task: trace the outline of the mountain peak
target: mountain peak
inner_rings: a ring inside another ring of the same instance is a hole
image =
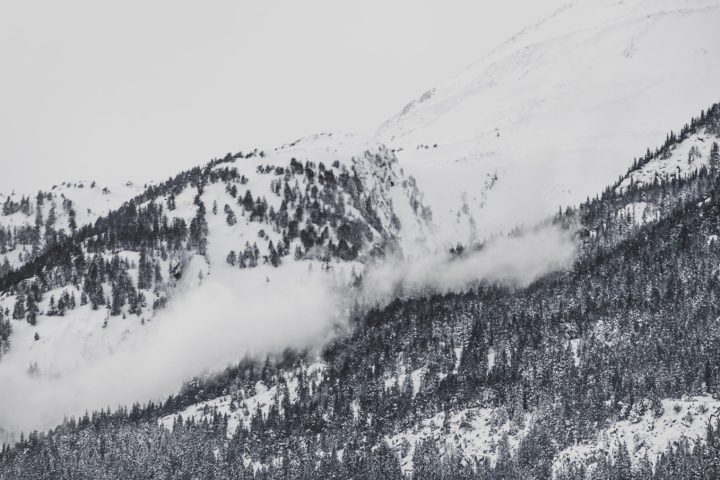
[[[612,182],[618,172],[627,169],[636,153],[659,142],[679,118],[689,118],[715,98],[720,77],[720,45],[717,41],[717,26],[720,22],[720,2],[716,0],[654,1],[579,0],[565,5],[550,16],[524,30],[445,83],[424,93],[379,127],[376,137],[395,149],[402,164],[426,189],[426,201],[436,214],[435,219],[448,234],[446,239],[484,237],[537,221],[564,205],[577,204]],[[533,191],[534,202],[516,201],[518,191]],[[473,222],[474,228],[456,228],[459,216]],[[437,177],[453,188],[433,188]]]

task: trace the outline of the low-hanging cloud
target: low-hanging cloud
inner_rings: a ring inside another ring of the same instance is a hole
[[[412,296],[430,293],[462,290],[481,280],[524,286],[547,273],[568,267],[574,259],[576,251],[571,232],[551,225],[487,242],[482,249],[457,256],[443,253],[407,261],[390,261],[365,268],[360,289],[350,288],[348,269],[322,270],[317,263],[291,262],[278,268],[262,267],[241,272],[219,265],[207,274],[207,265],[196,256],[167,308],[159,312],[155,319],[104,354],[85,359],[81,349],[57,349],[53,363],[38,363],[39,375],[31,376],[26,373],[27,366],[14,361],[12,353],[0,360],[0,429],[11,432],[50,428],[68,415],[81,415],[84,411],[161,399],[177,391],[183,382],[195,375],[218,370],[246,356],[260,358],[288,348],[303,349],[320,348],[347,324],[349,305],[358,303],[366,307],[381,305],[397,296]],[[91,342],[97,331],[77,342]],[[197,277],[200,271],[206,272],[202,281]],[[111,322],[130,321],[112,317]]]
[[[297,264],[278,269],[261,267],[241,272],[220,267],[199,281],[198,270],[191,268],[167,307],[151,322],[114,347],[114,351],[92,358],[84,358],[78,351],[54,350],[55,363],[69,366],[60,371],[52,364],[39,362],[37,375],[27,375],[27,366],[14,361],[11,353],[0,361],[0,426],[6,433],[50,428],[68,415],[81,415],[84,411],[161,399],[178,390],[183,382],[195,375],[218,370],[247,356],[260,358],[287,348],[306,349],[322,345],[347,318],[341,299],[325,271],[308,271],[308,265]],[[130,321],[111,316],[110,322]],[[190,267],[198,267],[201,260],[197,257]],[[67,317],[48,321],[72,321]],[[78,342],[94,342],[90,336]]]
[[[364,276],[362,290],[359,295],[363,303],[370,304],[382,303],[400,295],[412,296],[435,292],[461,291],[481,280],[522,287],[526,286],[547,273],[568,268],[576,257],[576,245],[573,239],[574,230],[563,228],[557,225],[544,225],[514,235],[498,237],[488,241],[478,250],[466,251],[459,255],[454,255],[449,252],[425,256],[411,261],[390,261],[368,268]]]

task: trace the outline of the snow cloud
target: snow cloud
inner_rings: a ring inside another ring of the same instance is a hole
[[[449,253],[430,255],[411,261],[392,261],[369,268],[365,274],[361,296],[364,301],[371,304],[383,303],[397,296],[412,296],[435,292],[461,291],[481,280],[523,287],[528,285],[545,274],[567,268],[572,264],[576,254],[576,246],[573,240],[574,230],[552,225],[545,225],[510,236],[498,237],[485,243],[481,250],[465,252],[459,256],[454,256]]]
[[[51,335],[42,334],[41,341],[17,345],[0,362],[0,427],[10,432],[50,428],[67,415],[82,415],[85,411],[162,399],[178,390],[183,381],[201,373],[216,371],[249,355],[259,359],[287,348],[306,349],[321,348],[339,330],[347,326],[348,306],[356,302],[366,306],[381,305],[395,297],[464,290],[480,280],[525,286],[546,273],[569,267],[576,255],[571,231],[548,226],[487,242],[482,249],[455,256],[444,254],[423,257],[413,261],[391,261],[365,268],[363,287],[356,291],[350,290],[350,266],[338,266],[326,271],[316,262],[289,262],[279,268],[261,267],[241,271],[221,265],[208,266],[203,257],[193,257],[167,307],[145,326],[130,327],[131,318],[110,317],[108,328],[101,328],[103,312],[93,312],[87,305],[61,318],[41,318],[41,322],[74,322],[85,327],[83,336],[74,331],[54,343],[43,344]],[[36,375],[27,374],[30,358],[38,362]],[[29,332],[16,331],[14,338],[31,338]],[[37,348],[46,348],[46,353],[38,355]],[[30,328],[18,323],[17,329]]]
[[[60,422],[65,415],[82,415],[85,411],[162,399],[178,390],[183,382],[196,375],[221,369],[247,355],[260,358],[287,348],[306,349],[324,344],[347,317],[332,279],[315,264],[310,272],[308,263],[289,264],[280,268],[262,267],[243,271],[217,266],[208,274],[205,260],[196,256],[190,263],[174,296],[169,303],[152,321],[140,328],[120,332],[120,338],[112,337],[113,324],[103,330],[100,319],[90,326],[85,336],[68,340],[69,344],[55,343],[39,363],[36,375],[28,374],[27,345],[19,345],[0,361],[0,428],[10,432],[49,428]],[[77,310],[62,318],[41,318],[41,322],[93,322],[88,318],[95,313],[88,306]],[[110,317],[109,322],[131,322],[130,318]],[[44,336],[29,349],[42,347]]]

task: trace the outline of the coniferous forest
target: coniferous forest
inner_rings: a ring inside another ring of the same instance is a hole
[[[713,413],[696,420],[688,409],[683,422],[703,422],[704,438],[670,443],[657,458],[635,458],[624,443],[596,454],[592,463],[567,460],[558,467],[563,450],[594,442],[599,432],[619,422],[633,422],[640,417],[659,418],[668,413],[667,399],[720,396],[720,166],[716,142],[707,163],[682,176],[655,176],[652,182],[635,183],[633,175],[671,155],[678,146],[700,131],[717,142],[720,135],[720,105],[716,104],[666,139],[665,144],[636,161],[618,183],[580,205],[561,209],[548,223],[571,232],[579,250],[571,267],[539,278],[527,286],[479,281],[463,291],[405,295],[383,306],[354,308],[350,326],[317,352],[288,351],[262,359],[248,358],[219,373],[195,378],[166,400],[89,412],[46,431],[29,433],[0,452],[0,479],[528,479],[636,479],[720,478],[720,418]],[[306,197],[289,182],[273,183],[286,208],[273,213],[249,192],[230,191],[243,183],[242,176],[218,162],[181,174],[88,226],[74,228],[66,235],[52,235],[40,242],[37,230],[0,231],[0,248],[26,235],[37,247],[33,259],[18,269],[6,269],[0,279],[0,288],[20,298],[13,311],[0,311],[0,354],[12,347],[12,322],[34,322],[44,293],[60,285],[75,285],[72,291],[50,299],[47,315],[60,316],[81,305],[107,309],[111,316],[142,313],[152,295],[157,309],[166,301],[164,286],[179,270],[182,251],[205,252],[209,210],[197,194],[194,216],[189,223],[165,216],[186,183],[201,192],[210,183],[232,179],[227,188],[238,204],[218,209],[230,226],[246,215],[250,222],[272,222],[286,240],[269,246],[264,262],[277,267],[293,239],[301,239],[297,260],[311,253],[354,260],[368,240],[371,226],[381,223],[371,204],[350,196],[367,223],[345,223],[320,207],[318,188]],[[494,456],[468,456],[446,439],[474,429],[474,416],[493,411]],[[327,203],[335,203],[337,182],[354,191],[364,188],[350,172],[336,180],[334,170],[292,162],[293,173],[277,171],[278,178],[321,177]],[[297,228],[305,210],[314,209],[313,225],[337,228],[337,244]],[[264,260],[250,245],[246,252],[230,251],[226,262],[247,269]],[[437,423],[433,431],[410,442],[407,435],[430,418]],[[122,248],[139,252],[138,264],[102,253]],[[453,248],[456,261],[486,247],[476,244]],[[251,398],[267,397],[263,408],[248,408]],[[30,206],[6,202],[7,215]],[[639,202],[647,205],[640,220],[632,206]],[[196,415],[179,414],[202,404]],[[127,274],[137,268],[137,282]]]

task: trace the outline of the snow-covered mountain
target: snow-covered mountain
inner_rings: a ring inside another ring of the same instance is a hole
[[[324,355],[273,368],[266,364],[261,373],[247,365],[227,374],[223,390],[196,380],[155,421],[173,435],[195,426],[214,425],[223,452],[238,448],[234,461],[258,472],[290,461],[288,454],[265,449],[267,439],[276,437],[279,426],[296,429],[291,437],[336,431],[338,441],[318,457],[353,455],[359,450],[390,453],[396,478],[426,478],[428,456],[444,474],[458,468],[489,478],[587,479],[603,478],[651,478],[640,473],[655,470],[661,478],[688,478],[673,471],[678,458],[693,448],[712,450],[719,404],[710,338],[718,332],[717,289],[718,228],[717,224],[720,153],[720,104],[714,104],[640,159],[619,180],[589,201],[555,216],[556,221],[579,225],[584,247],[579,261],[568,271],[520,290],[471,289],[461,294],[399,301],[380,312],[373,312],[352,332],[352,338],[333,341]],[[347,431],[359,430],[362,439],[344,440]],[[352,462],[342,460],[331,469],[352,468]],[[632,471],[635,476],[613,476],[610,471]],[[690,365],[687,355],[709,356]],[[698,309],[694,317],[686,314],[686,308]],[[646,214],[635,214],[642,201]],[[665,323],[678,321],[684,326],[670,327]],[[449,478],[466,478],[456,473]]]
[[[633,157],[643,155],[647,146],[661,144],[666,133],[681,119],[689,118],[717,99],[720,80],[720,2],[714,0],[573,0],[545,19],[525,29],[449,81],[424,93],[378,129],[377,137],[397,151],[401,164],[422,186],[447,243],[507,230],[520,223],[532,223],[563,206],[575,204],[600,191],[633,163]]]
[[[131,186],[116,196],[89,183],[81,188],[72,184],[32,199],[15,196],[7,197],[8,212],[0,220],[14,232],[19,224],[40,238],[50,231],[64,231],[48,241],[10,241],[6,256],[22,251],[11,264],[15,269],[0,277],[0,383],[28,371],[31,385],[16,380],[16,392],[27,390],[22,401],[37,405],[34,420],[5,416],[12,408],[0,410],[0,426],[20,429],[27,420],[35,427],[56,422],[57,407],[46,397],[74,385],[88,384],[88,375],[106,375],[120,364],[148,373],[148,366],[132,365],[135,359],[154,357],[157,343],[175,345],[168,354],[181,356],[173,368],[149,376],[151,395],[171,393],[186,378],[206,368],[221,368],[247,354],[315,345],[348,316],[334,291],[347,288],[367,263],[389,256],[417,255],[427,247],[431,216],[414,181],[404,176],[392,151],[372,140],[348,134],[325,134],[301,139],[278,148],[237,153],[136,192]],[[78,405],[76,396],[57,400],[67,409],[94,408],[95,394],[87,393],[88,404]],[[134,401],[136,388],[104,395],[103,402]],[[74,199],[55,207],[55,221],[35,227],[34,218],[46,218],[59,200]],[[194,339],[202,335],[211,349],[196,348]],[[98,195],[70,197],[77,189]],[[284,324],[291,313],[297,319],[293,328]],[[72,229],[67,222],[73,217],[77,219]]]
[[[654,405],[648,401],[636,403],[626,419],[616,422],[597,432],[595,442],[586,442],[569,447],[558,454],[553,465],[554,474],[564,473],[573,467],[583,466],[590,471],[597,468],[598,463],[607,458],[618,458],[620,448],[625,449],[633,469],[639,470],[644,465],[657,465],[659,458],[669,447],[676,447],[687,441],[689,445],[701,444],[706,441],[707,426],[720,411],[720,401],[709,396],[686,397],[679,399],[666,399]]]
[[[720,477],[720,386],[720,147],[720,105],[717,101],[720,72],[720,0],[570,0],[562,9],[518,34],[449,82],[427,92],[381,126],[375,138],[338,133],[309,136],[281,146],[227,155],[158,183],[105,188],[88,181],[63,183],[46,192],[0,197],[0,435],[57,425],[65,415],[78,415],[46,435],[34,433],[14,449],[0,449],[0,479],[72,477],[183,478],[333,478],[411,479],[522,478],[651,478],[683,478],[679,465]],[[469,246],[522,223],[533,227]],[[528,232],[557,232],[526,244]],[[561,251],[563,261],[548,261],[547,251]],[[530,270],[527,281],[503,281]],[[114,413],[97,410],[117,403],[123,406]]]
[[[147,186],[136,185],[131,182],[111,186],[99,185],[95,182],[79,180],[62,182],[48,189],[32,193],[0,193],[0,276],[10,268],[16,268],[32,258],[46,247],[48,243],[57,242],[59,238],[69,236],[80,227],[93,223],[98,218],[119,207],[124,203],[142,192]]]

